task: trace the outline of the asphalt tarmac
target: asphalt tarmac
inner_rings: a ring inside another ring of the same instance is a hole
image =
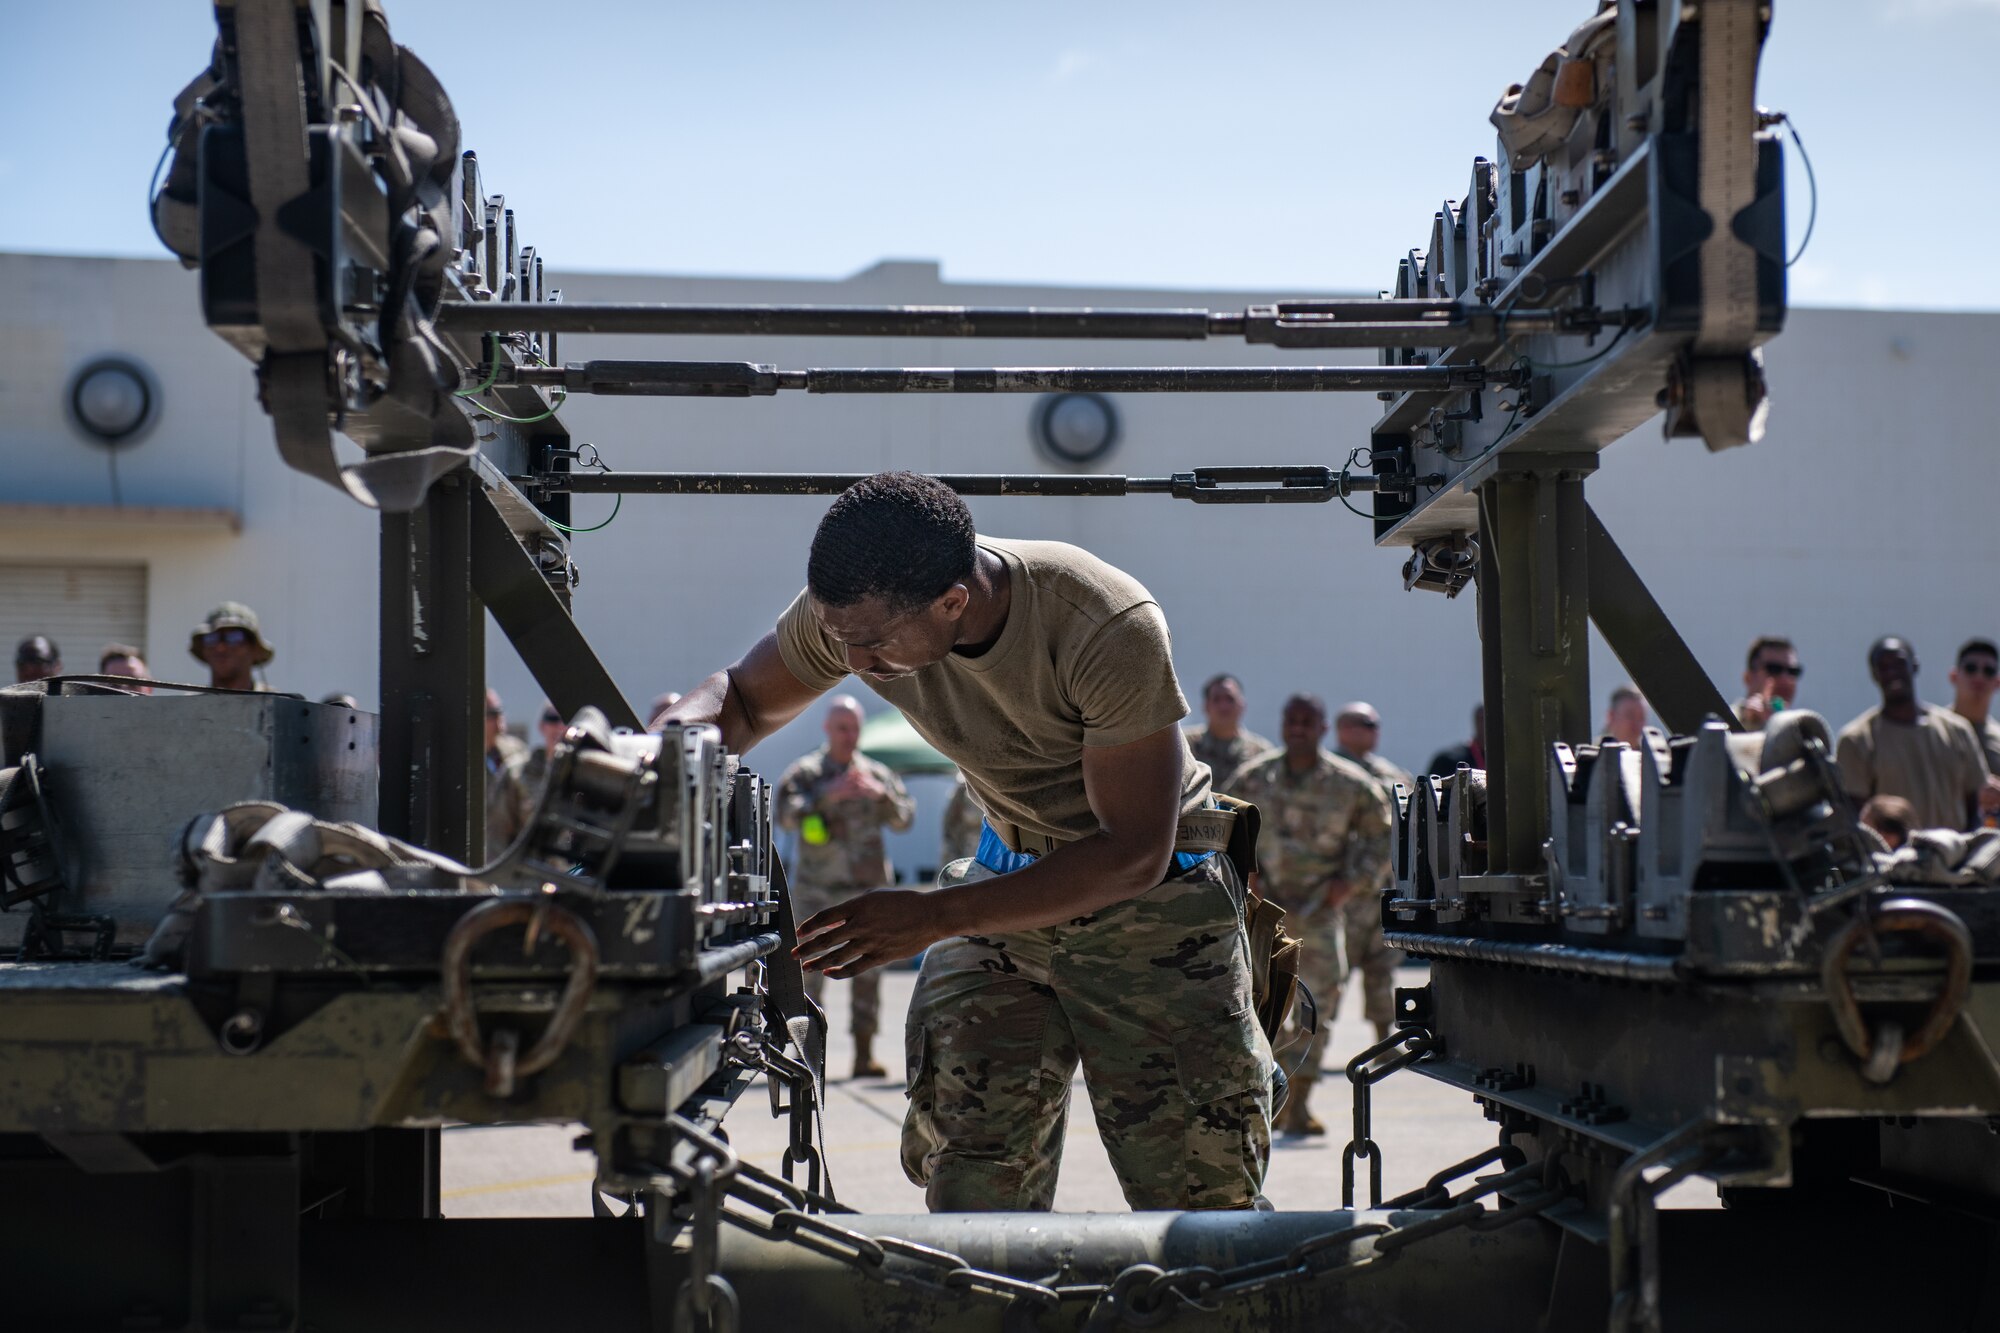
[[[904,1106],[901,1023],[916,972],[895,968],[884,977],[883,1010],[891,1039],[876,1052],[890,1076],[854,1081],[844,982],[830,983],[832,1039],[826,1130],[828,1163],[837,1198],[862,1212],[922,1212],[923,1195],[902,1172],[898,1149]],[[442,1195],[445,1214],[456,1217],[588,1215],[592,1158],[573,1148],[577,1126],[554,1126],[449,1129],[444,1134]],[[1403,1070],[1375,1087],[1374,1135],[1384,1152],[1384,1197],[1415,1187],[1440,1168],[1480,1152],[1495,1142],[1494,1129],[1466,1094]],[[1324,1138],[1281,1138],[1274,1147],[1265,1194],[1280,1209],[1319,1210],[1340,1207],[1340,1159],[1350,1131],[1352,1099],[1340,1065],[1374,1038],[1359,1014],[1359,995],[1349,992],[1336,1019],[1328,1064],[1311,1104],[1329,1130]],[[1056,1200],[1058,1212],[1121,1211],[1126,1207],[1091,1118],[1079,1075]],[[771,1118],[763,1088],[754,1087],[725,1122],[733,1143],[751,1161],[776,1171],[787,1140],[785,1123]],[[1681,1207],[1713,1198],[1713,1189],[1694,1181],[1674,1192]],[[1423,971],[1406,967],[1397,984],[1422,985]]]

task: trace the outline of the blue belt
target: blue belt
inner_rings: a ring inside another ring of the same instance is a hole
[[[982,822],[981,838],[973,859],[981,866],[997,874],[1007,874],[1023,869],[1038,859],[1035,855],[1011,850],[988,823]],[[1211,852],[1178,852],[1174,854],[1171,875],[1185,873],[1217,853]]]

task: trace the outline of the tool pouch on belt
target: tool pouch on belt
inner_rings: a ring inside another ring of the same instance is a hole
[[[1285,931],[1285,910],[1250,887],[1257,864],[1256,846],[1261,816],[1256,805],[1218,792],[1213,798],[1219,806],[1235,814],[1226,853],[1246,887],[1245,926],[1249,949],[1254,1007],[1267,1038],[1274,1043],[1297,998],[1301,940]]]

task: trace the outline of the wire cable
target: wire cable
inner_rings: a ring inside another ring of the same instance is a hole
[[[475,406],[477,411],[495,419],[517,424],[532,424],[547,420],[553,417],[566,400],[566,392],[558,389],[555,401],[543,412],[534,416],[520,417],[507,414],[482,403]]]
[[[1574,368],[1590,364],[1601,359],[1612,351],[1623,338],[1631,326],[1622,323],[1616,334],[1605,346],[1589,356],[1577,360],[1562,362],[1539,362],[1529,358],[1522,358],[1531,372],[1535,371]]]
[[[599,531],[607,527],[617,517],[622,504],[622,493],[615,496],[614,507],[610,515],[600,523],[587,527],[574,527],[566,525],[544,515],[543,519],[548,525],[568,534],[575,535]]]
[[[572,535],[599,531],[607,527],[617,517],[622,505],[623,493],[615,495],[614,507],[609,516],[600,523],[587,527],[573,527],[557,521],[544,514],[543,519],[552,527]],[[584,461],[584,451],[590,451],[588,460],[583,465],[607,476],[613,471],[603,460],[595,445],[586,442],[578,447],[575,455],[579,461]]]
[[[1806,173],[1809,187],[1809,205],[1808,222],[1798,250],[1784,262],[1788,269],[1801,259],[1810,243],[1816,222],[1817,206],[1817,190],[1816,177],[1807,151],[1790,117],[1786,116],[1783,123],[1799,152],[1801,161]]]
[[[483,382],[471,389],[454,390],[454,396],[465,397],[472,397],[484,392],[495,384],[499,371],[496,339],[492,333],[483,335],[485,356],[488,363],[488,372]]]

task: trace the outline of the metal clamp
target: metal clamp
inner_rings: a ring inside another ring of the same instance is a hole
[[[486,1072],[485,1090],[494,1097],[511,1097],[519,1079],[550,1067],[566,1047],[582,1017],[595,985],[600,953],[593,931],[581,918],[551,901],[511,898],[485,902],[460,918],[446,937],[442,964],[446,1019],[450,1033],[466,1061]],[[523,956],[531,954],[542,931],[547,930],[568,944],[572,962],[565,987],[542,1035],[524,1055],[518,1054],[519,1034],[511,1029],[500,1029],[489,1043],[483,1038],[470,990],[472,948],[483,937],[514,925],[524,926]]]
[[[1919,899],[1904,898],[1885,901],[1872,912],[1856,916],[1830,943],[1822,967],[1822,982],[1842,1040],[1861,1064],[1863,1075],[1872,1083],[1887,1084],[1900,1066],[1916,1060],[1934,1048],[1954,1024],[1968,995],[1974,947],[1964,921],[1947,908]],[[1946,978],[1923,1022],[1908,1037],[1894,1022],[1882,1021],[1871,1030],[1861,1012],[1850,970],[1853,952],[1865,942],[1875,949],[1884,933],[1914,934],[1941,946],[1945,952]]]

